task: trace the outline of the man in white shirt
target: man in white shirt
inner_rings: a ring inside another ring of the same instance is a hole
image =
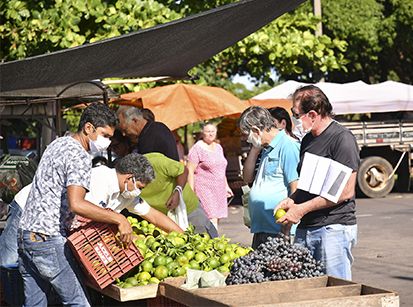
[[[108,167],[104,165],[92,168],[90,190],[86,195],[85,199],[104,208],[108,208],[120,213],[124,209],[141,216],[149,222],[168,232],[172,231],[183,232],[179,226],[163,213],[152,207],[145,201],[139,197],[140,189],[143,188],[154,179],[154,171],[147,158],[142,155],[136,153],[132,153],[120,159],[116,164],[114,169]]]

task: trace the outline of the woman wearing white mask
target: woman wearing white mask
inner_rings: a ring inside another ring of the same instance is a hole
[[[289,195],[296,190],[298,177],[297,166],[299,159],[299,143],[288,135],[282,127],[278,127],[274,119],[266,108],[253,106],[245,110],[241,116],[239,125],[242,133],[248,136],[247,142],[253,145],[244,164],[243,174],[245,182],[249,183],[253,182],[248,201],[251,221],[251,231],[254,235],[253,238],[252,247],[256,248],[262,243],[266,241],[269,236],[274,236],[281,231],[286,234],[289,234],[290,229],[286,227],[284,228],[275,223],[273,212],[274,207],[282,200],[285,195]],[[254,177],[254,170],[258,156],[259,156],[262,150],[261,159],[256,175]]]

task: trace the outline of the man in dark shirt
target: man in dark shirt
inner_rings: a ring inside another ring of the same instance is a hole
[[[299,189],[288,198],[281,202],[275,209],[282,208],[288,212],[276,222],[285,224],[292,223],[299,223],[296,235],[296,242],[309,248],[316,259],[322,261],[326,273],[333,276],[351,280],[352,249],[356,243],[357,237],[357,228],[355,210],[355,192],[356,176],[360,161],[358,148],[355,138],[351,132],[332,119],[332,107],[326,95],[317,87],[311,85],[297,89],[292,97],[293,103],[292,113],[297,120],[302,122],[302,126],[307,132],[302,141],[300,153],[300,162],[298,166],[300,177],[305,175],[300,173],[304,157],[306,152],[338,162],[352,169],[352,173],[336,203],[314,194]]]
[[[179,159],[175,139],[172,133],[166,125],[160,122],[150,121],[144,118],[141,109],[131,106],[120,106],[117,112],[120,122],[119,127],[123,134],[129,138],[132,143],[136,144],[138,153],[143,154],[154,152],[159,152],[174,160],[179,161]]]

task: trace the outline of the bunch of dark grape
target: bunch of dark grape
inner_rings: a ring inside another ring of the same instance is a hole
[[[289,238],[281,234],[274,237],[269,237],[266,242],[259,245],[257,249],[245,256],[235,260],[229,275],[225,282],[230,285],[235,284],[258,283],[266,281],[282,280],[312,277],[323,275],[323,269],[322,264],[314,259],[308,249],[297,244],[293,245],[289,243]]]

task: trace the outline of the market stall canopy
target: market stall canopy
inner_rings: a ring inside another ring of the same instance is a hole
[[[319,87],[327,96],[333,106],[333,110],[335,114],[346,114],[369,113],[387,112],[408,111],[413,111],[413,86],[393,81],[387,81],[382,83],[370,85],[360,81],[342,84],[323,82],[314,84]],[[254,97],[254,99],[274,99],[287,98],[298,88],[309,84],[292,81],[287,81],[280,85],[273,88]]]
[[[156,121],[163,122],[172,130],[182,127],[191,123],[234,114],[239,114],[249,106],[248,102],[241,100],[229,92],[221,88],[186,84],[173,84],[121,95],[121,100],[114,102],[123,105],[130,105],[141,108],[148,108],[154,113]]]
[[[201,63],[262,27],[281,15],[293,9],[305,0],[244,0],[198,14],[147,29],[90,44],[16,61],[7,62],[0,64],[0,92],[22,89],[28,89],[70,84],[75,82],[115,77],[141,77],[170,76],[180,78],[187,76],[187,72],[193,67]]]

